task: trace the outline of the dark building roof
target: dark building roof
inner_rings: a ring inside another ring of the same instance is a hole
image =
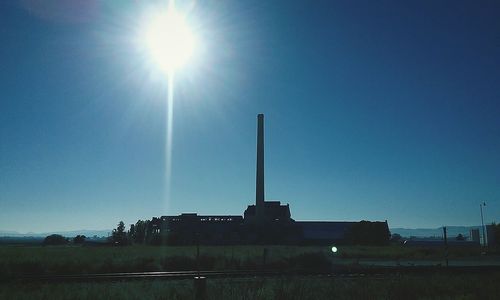
[[[196,213],[184,213],[177,216],[162,216],[159,218],[153,218],[153,220],[160,220],[163,222],[208,222],[206,223],[213,222],[235,222],[240,223],[243,221],[243,217],[239,215],[199,215]]]
[[[295,223],[302,228],[303,238],[310,240],[340,240],[344,239],[346,235],[352,227],[352,226],[358,222],[338,222],[316,221],[298,221]]]

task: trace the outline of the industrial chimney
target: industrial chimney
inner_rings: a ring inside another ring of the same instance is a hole
[[[257,211],[264,207],[265,196],[264,193],[264,114],[258,114],[258,121],[257,144],[257,157],[256,180],[256,207]]]
[[[256,200],[255,205],[249,205],[244,213],[244,217],[245,223],[250,224],[259,225],[263,231],[265,227],[271,224],[287,224],[292,221],[290,212],[289,205],[281,205],[280,201],[265,201],[264,178],[264,114],[258,114],[257,119],[257,153],[256,176]]]

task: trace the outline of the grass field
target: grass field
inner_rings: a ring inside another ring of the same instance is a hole
[[[28,247],[16,247],[2,246],[0,250],[0,276],[7,276],[29,274],[77,274],[107,272],[170,271],[179,270],[192,270],[196,268],[196,247],[168,247],[146,246],[110,247],[51,246],[47,247],[38,246]],[[260,267],[264,261],[262,257],[264,247],[250,246],[235,246],[233,247],[200,247],[200,268],[206,270],[239,269],[254,269]],[[267,248],[268,252],[266,261],[270,264],[283,262],[292,257],[306,253],[313,253],[328,260],[331,255],[328,248],[310,247],[288,247],[272,246]]]
[[[41,246],[0,246],[0,278],[29,274],[78,274],[108,272],[172,271],[183,270],[194,270],[196,266],[196,247],[168,247],[135,245],[124,247]],[[324,267],[333,264],[350,264],[364,258],[392,260],[403,259],[443,259],[444,252],[442,248],[427,248],[404,247],[397,245],[382,247],[352,246],[339,247],[339,252],[332,254],[330,247],[310,246],[204,246],[200,247],[200,269],[207,270],[252,269],[262,268],[264,264],[267,268]],[[479,248],[450,249],[450,257],[470,257],[479,256]],[[268,254],[264,259],[264,248]]]
[[[207,279],[207,299],[495,299],[500,293],[500,273],[487,275],[466,275],[458,274],[452,275],[414,276],[388,277],[383,279],[370,277],[353,279],[296,277],[265,279]],[[193,280],[163,281],[155,281],[143,281],[100,283],[81,283],[37,284],[0,286],[0,299],[194,299]]]
[[[196,268],[196,247],[167,247],[134,245],[125,247],[44,246],[0,246],[0,295],[1,299],[194,299],[193,280],[159,281],[139,281],[95,283],[1,283],[1,279],[28,274],[83,274],[88,273],[192,270]],[[434,299],[494,299],[500,292],[500,272],[492,275],[464,274],[421,276],[414,275],[358,278],[297,277],[238,279],[207,279],[207,299]],[[200,270],[255,269],[266,267],[278,269],[330,268],[337,264],[356,264],[359,259],[396,260],[400,259],[443,260],[443,248],[422,248],[394,245],[383,247],[350,246],[339,247],[339,252],[332,254],[330,247],[308,246],[200,246]],[[475,258],[480,256],[480,249],[468,248],[451,248],[449,254],[450,258]],[[264,261],[264,248],[267,254]]]

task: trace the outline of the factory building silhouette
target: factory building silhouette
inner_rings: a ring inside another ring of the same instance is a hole
[[[389,231],[387,221],[383,222],[378,221],[374,222],[367,221],[353,222],[327,221],[297,221],[291,218],[290,208],[288,204],[282,205],[280,201],[265,201],[264,163],[264,115],[260,113],[257,117],[257,150],[256,173],[256,200],[254,205],[248,205],[243,215],[199,215],[195,213],[186,213],[176,216],[168,216],[154,217],[148,224],[147,230],[154,236],[156,241],[169,244],[186,245],[198,243],[216,245],[241,244],[293,244],[298,245],[335,243],[340,244],[383,244],[389,241]]]

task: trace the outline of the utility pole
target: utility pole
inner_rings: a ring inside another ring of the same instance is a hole
[[[486,247],[486,239],[485,228],[483,214],[483,207],[487,205],[486,204],[484,201],[480,205],[481,218],[482,224],[483,247]]]
[[[195,297],[193,297],[197,300],[203,300],[207,299],[206,288],[206,278],[205,276],[201,276],[200,271],[200,262],[199,264],[200,253],[199,249],[200,245],[200,236],[199,229],[196,233],[196,258],[197,272],[197,276],[194,277],[194,287]]]
[[[443,233],[445,249],[445,260],[446,266],[447,268],[449,264],[448,257],[448,248],[447,233],[447,229],[444,225],[443,227]]]

